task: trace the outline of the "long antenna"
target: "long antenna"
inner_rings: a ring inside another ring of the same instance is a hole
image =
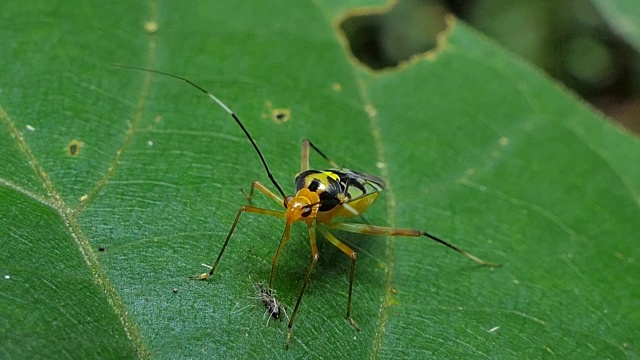
[[[272,174],[262,154],[254,140],[248,131],[238,118],[235,113],[216,97],[204,88],[184,77],[161,71],[157,70],[134,66],[118,64],[112,64],[112,66],[129,69],[160,74],[166,76],[181,80],[196,88],[205,94],[227,112],[230,114],[242,130],[253,146],[259,156],[269,178],[285,200],[287,197]]]

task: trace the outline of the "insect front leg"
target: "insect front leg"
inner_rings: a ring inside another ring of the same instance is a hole
[[[224,243],[213,265],[208,273],[204,273],[197,276],[191,276],[190,279],[195,279],[206,280],[208,277],[213,275],[224,252],[235,229],[241,216],[245,212],[267,215],[282,218],[284,217],[284,213],[282,212],[271,210],[253,207],[254,206],[242,206],[238,211]]]
[[[501,264],[485,261],[470,253],[450,243],[424,231],[414,229],[398,228],[385,227],[365,224],[347,223],[334,223],[329,226],[332,228],[346,231],[356,233],[374,235],[404,236],[409,237],[417,237],[424,236],[449,248],[462,254],[477,263],[483,266],[496,267]]]
[[[313,270],[319,258],[319,254],[316,243],[315,226],[311,223],[309,223],[308,226],[310,243],[312,255],[312,262],[309,268],[295,306],[288,324],[288,329],[285,347],[288,348],[290,343],[292,332],[292,328],[294,320],[298,310],[301,303],[302,298],[308,286],[311,276]]]
[[[260,192],[276,202],[281,206],[284,206],[284,200],[279,196],[266,187],[265,185],[258,181],[253,181],[251,185],[249,195],[242,188],[241,190],[243,194],[249,203],[251,204],[254,193],[254,189],[256,189]]]

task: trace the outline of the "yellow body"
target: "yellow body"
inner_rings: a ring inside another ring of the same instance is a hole
[[[375,192],[363,197],[357,199],[348,203],[349,206],[357,211],[357,214],[341,205],[339,205],[327,212],[318,213],[316,218],[318,223],[330,225],[333,221],[335,219],[343,218],[346,219],[356,216],[364,212],[370,206],[374,203],[378,196],[380,192]]]

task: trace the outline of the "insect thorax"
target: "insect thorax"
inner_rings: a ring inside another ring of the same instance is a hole
[[[296,175],[295,182],[296,192],[304,188],[309,190],[318,194],[322,204],[319,209],[320,212],[326,212],[347,201],[361,197],[371,192],[376,192],[382,190],[384,186],[384,182],[377,183],[372,181],[372,177],[346,169],[330,169],[328,170],[306,170]]]

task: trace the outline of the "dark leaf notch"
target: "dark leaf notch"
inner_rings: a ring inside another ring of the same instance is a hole
[[[403,1],[394,4],[390,7],[371,9],[358,9],[347,14],[339,23],[339,29],[343,34],[351,54],[361,63],[372,70],[377,71],[395,67],[415,56],[436,48],[439,35],[447,30],[446,9],[436,3],[420,1]]]

